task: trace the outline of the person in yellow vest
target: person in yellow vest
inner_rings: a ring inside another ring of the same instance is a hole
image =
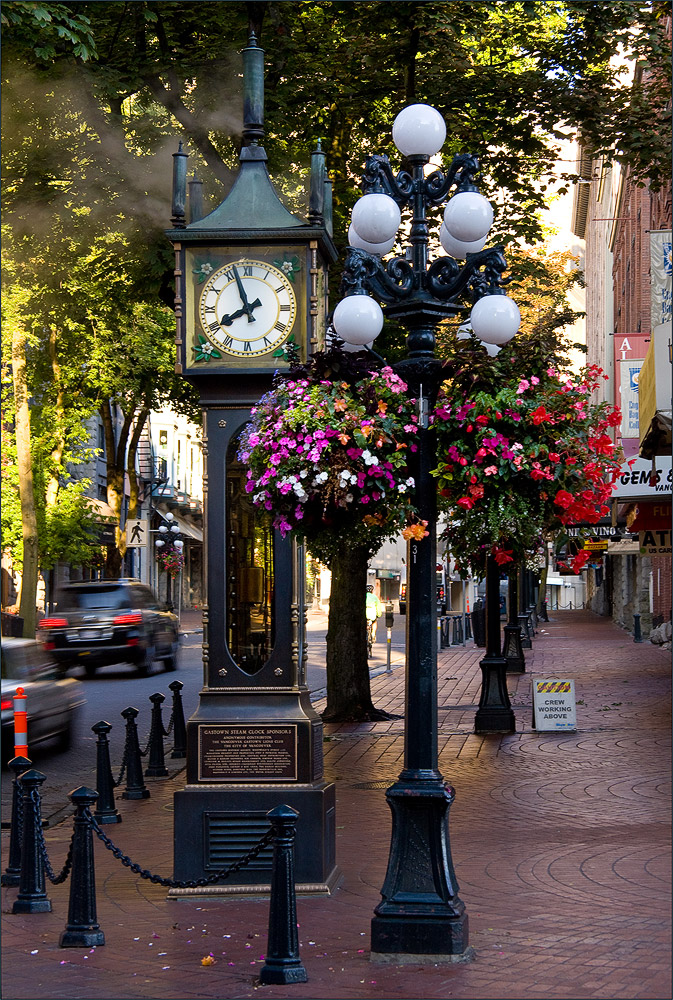
[[[366,598],[366,614],[368,629],[368,655],[371,656],[373,644],[376,638],[377,622],[383,611],[383,606],[379,599],[374,592],[374,587],[368,584]]]

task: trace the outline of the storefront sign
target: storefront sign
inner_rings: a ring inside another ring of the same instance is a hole
[[[637,508],[637,515],[631,525],[632,532],[640,532],[655,529],[669,529],[671,525],[673,517],[673,507],[671,502],[656,502],[654,503],[640,502]]]
[[[639,458],[623,463],[621,471],[617,481],[613,499],[653,499],[658,494],[670,495],[672,491],[673,473],[671,456],[656,456],[654,460]]]
[[[640,532],[640,551],[641,555],[671,555],[671,530],[653,530]]]
[[[584,550],[594,552],[607,550],[609,542],[606,538],[605,540],[596,541],[594,540],[584,541],[583,546]]]
[[[533,678],[534,724],[537,731],[576,731],[576,717],[574,679],[545,679]]]

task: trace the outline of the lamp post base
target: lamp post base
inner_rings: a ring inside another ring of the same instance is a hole
[[[503,656],[507,662],[506,671],[509,673],[525,673],[525,659],[522,646],[521,637],[521,630],[519,624],[508,623],[504,628]]]
[[[458,888],[451,858],[448,831],[448,812],[455,793],[438,775],[432,778],[401,778],[385,794],[392,813],[393,826],[387,875],[381,893],[384,899],[376,908],[371,925],[371,952],[373,961],[401,960],[439,961],[456,960],[468,952],[468,919],[464,905],[457,895]]]
[[[491,657],[487,656],[479,663],[482,671],[482,692],[479,707],[475,716],[475,734],[492,733],[515,732],[515,717],[510,703],[506,681],[507,660],[503,657]]]

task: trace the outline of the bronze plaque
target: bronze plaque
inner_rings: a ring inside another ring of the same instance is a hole
[[[297,725],[207,725],[203,724],[198,726],[199,742],[199,780],[210,782],[242,782],[297,781]]]

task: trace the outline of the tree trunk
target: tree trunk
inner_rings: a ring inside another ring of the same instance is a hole
[[[30,416],[26,378],[26,340],[25,333],[19,324],[14,324],[12,332],[12,362],[15,405],[15,428],[23,539],[23,561],[19,613],[23,620],[23,635],[27,638],[33,638],[36,630],[36,598],[39,566],[38,555],[38,533],[35,507],[31,449]]]
[[[365,616],[367,568],[370,551],[367,547],[352,548],[344,543],[331,563],[332,578],[327,639],[326,663],[327,673],[327,704],[322,720],[333,722],[354,722],[390,718],[389,714],[374,708],[371,698],[369,671],[367,656],[366,615]]]
[[[65,441],[63,434],[64,418],[64,396],[60,365],[58,361],[56,346],[56,329],[52,326],[49,330],[49,354],[52,370],[54,384],[57,392],[56,403],[56,425],[55,429],[56,441],[51,453],[52,460],[56,469],[60,467],[63,456]],[[50,470],[46,488],[45,503],[47,509],[54,506],[57,500],[60,485],[58,472],[54,473]]]

